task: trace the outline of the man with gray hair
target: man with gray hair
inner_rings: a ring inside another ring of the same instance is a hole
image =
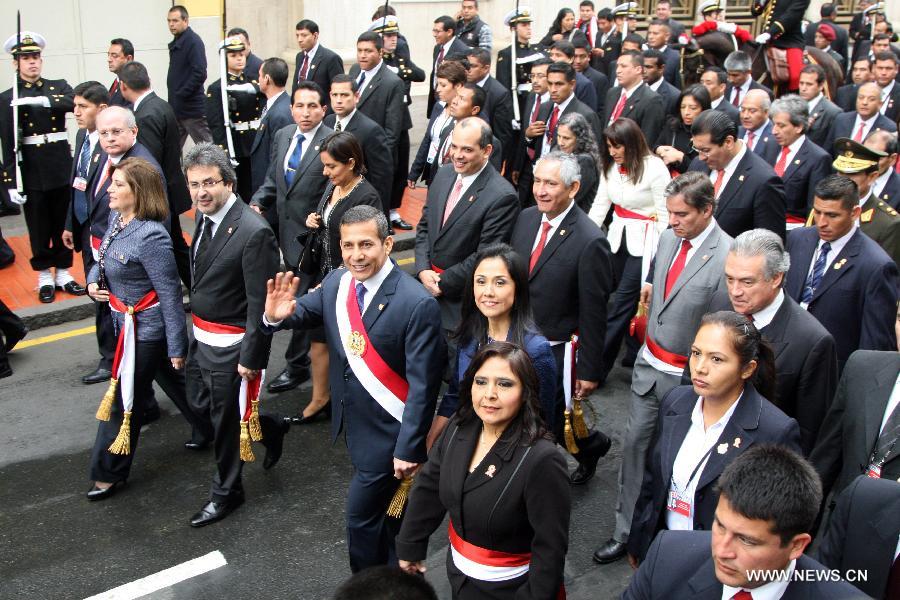
[[[190,520],[191,527],[200,527],[222,519],[245,501],[241,478],[243,462],[253,460],[250,438],[261,440],[267,449],[263,467],[269,470],[281,456],[283,437],[289,428],[290,420],[258,412],[252,406],[255,402],[269,355],[271,338],[260,331],[266,295],[266,283],[278,271],[279,255],[275,235],[265,220],[237,197],[235,172],[223,149],[204,141],[191,148],[185,155],[184,168],[190,192],[197,209],[196,226],[191,252],[191,300],[193,332],[186,368],[188,399],[201,424],[202,438],[187,443],[186,448],[196,450],[213,443],[217,467],[208,501]],[[246,386],[245,411],[238,407],[242,386]]]
[[[766,92],[773,99],[773,95],[770,89],[755,81],[752,76],[752,61],[749,55],[742,51],[734,51],[727,56],[723,65],[728,77],[729,83],[725,96],[732,105],[739,108],[743,100],[749,91],[755,89],[760,89]]]
[[[624,556],[634,510],[642,484],[646,457],[656,430],[660,403],[663,397],[680,382],[699,323],[716,294],[725,295],[724,263],[733,239],[718,226],[714,216],[716,201],[713,186],[708,177],[694,171],[678,176],[665,189],[670,228],[662,233],[657,249],[655,266],[641,292],[640,303],[649,309],[645,339],[634,366],[631,388],[632,396],[623,441],[623,460],[619,475],[615,530],[611,538],[602,544],[592,556],[600,564],[612,562]]]
[[[518,253],[529,260],[529,287],[534,318],[539,329],[550,341],[556,362],[560,382],[554,414],[545,416],[560,445],[564,439],[564,410],[574,397],[587,399],[597,387],[601,377],[606,327],[606,308],[613,281],[610,247],[603,232],[574,202],[582,181],[579,164],[573,155],[552,151],[537,161],[534,171],[533,194],[537,205],[521,212],[515,224],[511,244]],[[580,465],[570,478],[572,484],[584,484],[593,477],[598,460],[609,451],[611,440],[600,431],[590,431],[587,437],[575,440],[579,451],[574,455]],[[562,385],[567,347],[577,334],[578,351],[574,372],[574,389],[566,391]]]
[[[749,318],[775,351],[776,397],[768,399],[788,416],[797,420],[800,427],[802,452],[809,455],[839,380],[834,338],[817,319],[802,308],[782,290],[791,259],[778,235],[764,229],[753,229],[735,237],[725,263],[725,279],[729,300],[719,297],[710,309],[714,311],[731,309]]]
[[[830,154],[812,142],[806,135],[809,127],[808,103],[800,96],[791,94],[782,97],[773,102],[769,111],[772,124],[772,134],[777,142],[778,154],[769,157],[769,162],[783,182],[786,202],[786,229],[790,230],[804,225],[813,205],[815,183],[830,174]]]
[[[769,112],[771,101],[768,95],[763,90],[751,90],[742,98],[739,115],[740,125],[738,135],[740,140],[744,142],[749,150],[755,153],[767,162],[773,163],[779,151],[778,145],[772,133],[772,123],[769,119]]]

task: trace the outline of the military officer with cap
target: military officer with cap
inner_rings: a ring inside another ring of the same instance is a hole
[[[257,80],[248,78],[244,71],[246,65],[245,44],[239,36],[232,36],[223,41],[227,64],[226,69],[229,116],[234,153],[232,157],[239,163],[235,168],[237,176],[237,186],[235,191],[244,202],[249,202],[252,193],[251,152],[255,136],[260,125],[262,108],[265,104],[265,97],[260,94]],[[221,94],[221,78],[209,85],[206,95],[206,118],[215,144],[228,152],[227,134]]]
[[[612,10],[612,14],[617,28],[622,34],[622,40],[624,41],[626,36],[632,33],[637,33],[637,21],[639,6],[637,2],[626,2],[615,6]]]
[[[61,242],[70,196],[69,189],[72,160],[66,130],[65,115],[74,110],[74,91],[65,80],[51,80],[42,78],[42,52],[46,43],[42,36],[33,32],[23,31],[8,37],[3,49],[12,55],[18,72],[16,100],[11,87],[0,95],[0,140],[2,144],[2,163],[0,167],[0,186],[6,190],[14,203],[23,204],[32,252],[31,267],[38,272],[39,300],[44,303],[53,302],[57,288],[75,295],[84,295],[85,289],[75,281],[68,270],[73,264],[73,253]],[[22,160],[20,164],[21,181],[17,181],[15,145],[20,147]],[[14,123],[18,124],[19,132],[15,131]]]
[[[516,40],[515,66],[516,78],[516,89],[515,96],[518,100],[520,120],[524,111],[524,107],[528,94],[531,90],[530,75],[532,63],[545,56],[538,45],[531,43],[533,17],[530,7],[521,6],[516,10],[512,10],[505,15],[503,23],[514,33]],[[511,61],[512,45],[499,51],[496,64],[496,79],[512,94],[512,68]]]
[[[861,210],[859,218],[859,225],[862,231],[876,242],[896,263],[900,265],[900,216],[896,210],[872,193],[873,182],[878,178],[879,159],[885,157],[885,153],[869,148],[848,138],[839,138],[835,143],[837,158],[832,165],[836,172],[853,181],[858,186]]]
[[[713,31],[718,31],[733,36],[742,43],[750,41],[752,37],[749,31],[740,27],[733,23],[725,21],[725,4],[724,0],[706,0],[699,5],[699,12],[704,20],[692,28],[692,36],[697,37]]]

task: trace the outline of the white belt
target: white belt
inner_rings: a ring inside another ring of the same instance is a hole
[[[64,131],[62,132],[57,132],[53,133],[27,136],[24,137],[22,141],[24,145],[34,145],[57,142],[68,140],[68,133]]]
[[[233,129],[240,131],[254,130],[259,129],[261,121],[260,119],[247,122],[237,122],[232,124]]]
[[[245,333],[217,333],[206,331],[193,324],[193,332],[196,340],[206,345],[218,348],[226,348],[231,347],[242,342]]]

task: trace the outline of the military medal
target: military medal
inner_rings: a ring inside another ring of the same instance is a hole
[[[364,336],[358,331],[353,331],[351,333],[348,345],[348,349],[351,354],[357,357],[362,357],[366,350],[366,342]]]

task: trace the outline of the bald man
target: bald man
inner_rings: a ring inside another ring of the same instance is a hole
[[[826,140],[825,150],[830,152],[836,157],[836,152],[834,148],[834,141],[839,138],[844,137],[863,143],[870,133],[877,131],[897,132],[897,125],[880,113],[881,103],[881,88],[874,82],[869,82],[861,85],[857,93],[856,110],[843,113],[835,118]]]
[[[747,146],[751,150],[762,158],[768,163],[774,165],[776,158],[780,151],[780,147],[772,132],[773,126],[769,116],[771,101],[767,92],[759,89],[752,89],[746,93],[741,103],[739,117],[740,118],[739,137]]]

